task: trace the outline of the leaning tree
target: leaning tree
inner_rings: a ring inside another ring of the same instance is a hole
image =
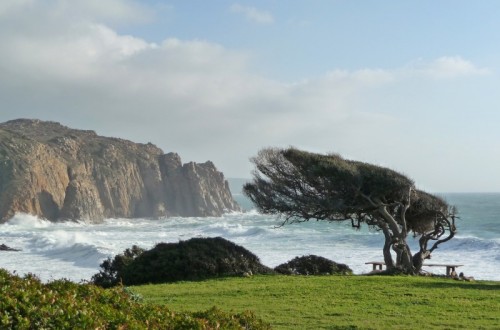
[[[384,234],[385,242],[383,249],[384,260],[389,271],[400,271],[407,274],[416,274],[420,272],[423,263],[440,244],[451,239],[456,232],[455,221],[455,209],[438,197],[416,189],[413,181],[405,176],[390,169],[358,161],[347,160],[336,154],[323,155],[290,148],[284,149],[269,148],[261,150],[252,160],[256,167],[253,173],[253,181],[244,185],[244,192],[254,203],[262,213],[278,215],[284,219],[283,223],[308,221],[312,219],[331,221],[350,221],[353,227],[358,228],[364,223],[379,230]],[[407,242],[407,236],[412,233],[419,238],[419,250],[413,255]]]

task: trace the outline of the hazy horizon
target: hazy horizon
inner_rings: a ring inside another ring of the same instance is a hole
[[[464,195],[468,194],[477,195],[499,195],[500,198],[500,191],[468,191],[470,192],[464,191],[451,192],[443,191],[427,191],[427,192],[438,195],[444,197],[443,195]],[[250,177],[246,178],[240,177],[239,178],[233,177],[225,177],[229,184],[232,195],[243,193],[240,191],[236,191],[237,187],[242,187],[244,183],[249,182],[253,179]]]
[[[249,159],[262,148],[292,146],[313,152],[341,154],[345,158],[367,162],[393,169],[413,178],[418,188],[431,192],[500,192],[500,128],[500,97],[497,90],[500,85],[500,2],[489,0],[478,2],[459,0],[404,2],[393,0],[371,2],[339,0],[299,1],[244,1],[72,0],[5,0],[0,3],[0,96],[2,103],[0,122],[21,118],[52,120],[73,128],[94,130],[100,135],[117,137],[144,143],[151,142],[168,152],[177,152],[184,162],[211,160],[227,178],[250,178],[253,167]]]

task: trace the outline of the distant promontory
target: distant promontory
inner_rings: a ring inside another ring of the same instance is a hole
[[[239,211],[240,207],[233,199],[227,182],[212,162],[182,164],[179,155],[172,153],[165,153],[153,144],[141,144],[121,139],[99,136],[93,131],[72,129],[55,122],[25,119],[17,119],[0,124],[0,223],[5,222],[17,212],[32,214],[52,221],[65,220],[82,220],[90,222],[99,222],[106,218],[155,218],[169,216],[220,216],[227,211]]]

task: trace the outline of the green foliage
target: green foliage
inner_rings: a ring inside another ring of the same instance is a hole
[[[367,199],[383,201],[388,204],[396,202],[403,202],[414,184],[412,180],[401,174],[390,169],[362,162],[347,160],[336,154],[325,155],[307,152],[293,148],[283,149],[270,149],[262,149],[252,160],[256,167],[253,182],[246,184],[243,191],[255,204],[264,213],[283,215],[288,218],[340,220],[349,219],[363,213],[368,213],[378,209]]]
[[[135,245],[133,245],[132,248],[127,248],[122,254],[116,255],[113,259],[109,258],[103,261],[100,266],[102,268],[99,273],[94,275],[91,280],[95,284],[105,288],[111,287],[117,285],[121,281],[122,273],[128,265],[132,263],[132,261],[143,253],[145,250]]]
[[[171,308],[177,311],[191,311],[205,309],[215,304],[223,309],[230,309],[237,312],[249,309],[254,311],[265,320],[271,323],[273,329],[497,329],[500,322],[499,304],[500,298],[500,282],[488,282],[484,281],[468,282],[436,277],[410,276],[290,276],[272,275],[247,278],[228,278],[194,282],[182,282],[158,285],[148,285],[130,288],[135,292],[140,293],[146,301],[161,305],[167,304]]]
[[[448,214],[446,213],[454,214],[454,211],[448,211],[449,206],[444,200],[438,197],[419,190],[416,190],[411,197],[411,206],[406,213],[406,219],[409,229],[416,233],[423,233],[432,230],[435,223],[435,219],[442,214]]]
[[[110,289],[105,289],[89,284],[76,284],[66,280],[60,280],[44,284],[32,275],[21,277],[12,275],[0,268],[0,329],[242,329],[269,329],[268,325],[249,312],[234,314],[224,312],[216,308],[212,308],[204,312],[186,312],[176,313],[163,306],[140,304],[132,300],[127,292],[121,287]]]
[[[177,243],[159,243],[153,249],[139,253],[134,253],[130,250],[126,250],[124,254],[116,256],[112,262],[110,258],[101,264],[102,270],[91,279],[96,284],[106,287],[122,283],[126,285],[132,285],[148,283],[162,283],[191,280],[200,280],[210,278],[228,276],[240,276],[245,273],[260,274],[272,273],[271,269],[261,264],[259,258],[244,248],[222,238],[195,238]]]
[[[352,275],[352,271],[346,264],[339,264],[324,257],[313,255],[309,255],[307,256],[297,257],[286,263],[281,264],[273,269],[278,273],[288,275],[335,275],[333,274],[342,275]]]

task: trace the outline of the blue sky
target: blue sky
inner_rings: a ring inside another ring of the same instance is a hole
[[[134,34],[153,42],[161,42],[166,36],[173,36],[185,40],[205,40],[223,45],[231,49],[244,50],[254,54],[260,70],[265,70],[273,78],[298,79],[321,75],[333,68],[356,70],[363,67],[393,69],[419,59],[431,60],[446,55],[459,55],[471,61],[481,61],[489,65],[495,65],[498,48],[500,23],[498,16],[500,5],[497,1],[483,1],[479,3],[468,1],[338,1],[331,0],[301,1],[268,1],[239,2],[227,1],[173,1],[155,12],[155,21],[141,27],[127,27],[122,32]],[[251,16],[252,9],[265,18],[260,20],[257,15]],[[148,1],[153,6],[157,6],[158,1]]]
[[[177,151],[186,162],[211,160],[229,177],[249,177],[252,169],[249,159],[261,148],[269,146],[285,147],[290,145],[316,152],[336,152],[350,158],[390,167],[411,176],[420,188],[435,192],[470,191],[500,191],[500,111],[499,75],[500,65],[500,1],[325,1],[250,1],[18,0],[3,0],[0,4],[0,95],[1,102],[0,121],[23,117],[57,121],[72,127],[95,130],[100,134],[156,144],[166,152]]]

